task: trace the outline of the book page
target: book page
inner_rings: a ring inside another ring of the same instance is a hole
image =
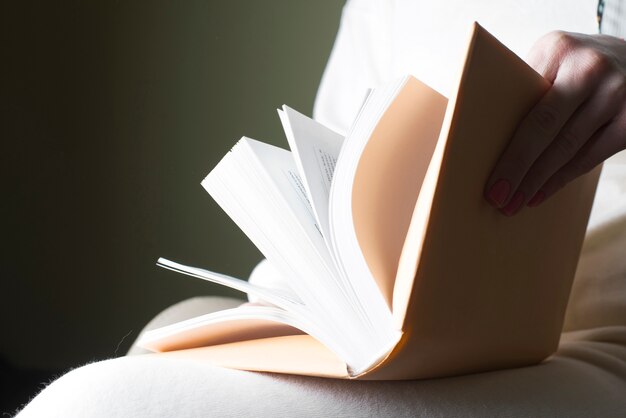
[[[298,222],[306,232],[304,236],[316,249],[325,261],[332,265],[332,261],[329,257],[328,250],[322,236],[321,228],[316,219],[313,207],[304,183],[294,163],[293,158],[288,151],[253,140],[246,139],[245,144],[258,160],[265,172],[272,179],[272,184],[280,190],[280,194],[289,207],[291,214],[295,215]]]
[[[237,341],[242,341],[286,335],[295,335],[304,333],[298,326],[303,327],[299,320],[287,312],[275,307],[267,306],[252,306],[248,305],[209,313],[147,331],[140,338],[137,344],[149,350],[159,352],[187,349],[197,347],[225,344]]]
[[[290,152],[283,149],[243,137],[202,182],[203,186],[265,256],[284,278],[288,278],[290,287],[302,302],[308,318],[327,334],[332,336],[334,351],[346,362],[357,369],[371,358],[372,342],[376,337],[360,311],[354,309],[351,303],[352,296],[338,273],[337,268],[316,221],[306,190]],[[272,302],[257,292],[260,298]],[[240,284],[229,280],[230,284]]]
[[[328,240],[329,233],[328,203],[331,184],[338,156],[344,140],[343,136],[333,131],[316,121],[285,105],[278,111],[290,148],[292,152],[304,187],[308,196],[315,217],[325,239]]]
[[[256,340],[266,341],[271,338],[282,336],[292,336],[306,334],[308,339],[314,339],[320,343],[338,359],[345,354],[342,348],[337,343],[337,339],[306,318],[278,308],[269,306],[254,306],[249,305],[215,312],[185,320],[159,328],[148,331],[141,336],[138,344],[149,350],[159,352],[168,352],[213,346],[217,347],[235,342],[254,345]],[[291,355],[299,356],[303,352],[295,351]],[[280,344],[276,344],[276,350],[280,350]],[[256,363],[261,359],[257,358],[253,362]]]
[[[185,265],[163,258],[159,258],[157,262],[158,266],[190,276],[225,286],[241,292],[259,297],[265,301],[288,310],[293,310],[294,305],[302,305],[302,303],[295,294],[285,289],[272,289],[253,284],[247,281],[219,273],[195,267]]]
[[[370,271],[387,303],[391,307],[397,267],[418,196],[438,138],[447,104],[447,100],[433,89],[413,78],[409,78],[376,124],[359,159],[352,183],[352,217],[356,238]]]
[[[406,77],[393,83],[374,90],[369,94],[347,136],[338,160],[329,199],[329,220],[333,252],[341,270],[355,294],[361,309],[365,314],[382,341],[389,341],[395,338],[391,310],[368,265],[358,239],[353,216],[353,185],[360,158],[376,125],[388,106],[404,85]],[[386,224],[395,220],[381,217],[376,222]]]

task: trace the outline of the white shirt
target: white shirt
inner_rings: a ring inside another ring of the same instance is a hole
[[[348,0],[344,8],[338,34],[318,92],[314,109],[315,118],[336,131],[345,134],[359,110],[368,88],[375,87],[407,74],[411,74],[448,97],[460,67],[472,22],[476,21],[517,54],[524,58],[536,40],[550,31],[557,30],[591,34],[598,33],[598,25],[596,17],[597,0],[387,0]],[[622,152],[605,162],[589,226],[589,230],[626,212],[626,153]],[[626,0],[606,0],[603,22],[603,33],[624,37],[626,25]]]
[[[346,133],[360,106],[366,90],[407,74],[411,74],[448,97],[462,60],[472,22],[476,21],[523,59],[536,40],[550,31],[557,30],[585,33],[598,33],[596,17],[597,0],[445,0],[349,0],[344,8],[341,24],[331,56],[319,89],[314,112],[316,119],[341,133]]]

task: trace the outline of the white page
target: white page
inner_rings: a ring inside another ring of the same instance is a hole
[[[312,205],[304,183],[295,165],[293,156],[288,151],[245,137],[245,143],[252,152],[271,179],[273,183],[280,191],[281,196],[288,205],[291,211],[296,217],[306,233],[306,237],[314,246],[326,262],[330,262],[330,254],[323,240],[321,229],[316,219]]]
[[[316,121],[285,105],[278,111],[287,139],[298,169],[311,203],[315,217],[328,244],[330,238],[328,209],[330,190],[336,162],[344,140],[343,136],[333,131]]]
[[[318,227],[291,153],[285,150],[243,137],[201,183],[209,193],[284,277],[289,279],[290,286],[310,313],[309,317],[326,333],[334,337],[342,352],[341,358],[353,367],[358,368],[369,362],[374,351],[379,352],[379,347],[383,342],[376,340],[376,335],[369,325],[364,314],[354,308],[351,302],[355,297],[348,293],[344,281],[339,275],[329,250]]]
[[[257,296],[268,302],[285,309],[293,309],[293,305],[302,305],[302,302],[294,295],[289,292],[283,291],[279,289],[271,289],[256,285],[244,280],[223,274],[195,267],[185,265],[163,258],[159,258],[157,262],[158,266],[204,280],[218,284],[249,294]]]
[[[239,321],[250,321],[259,320],[279,323],[296,328],[314,337],[341,358],[343,352],[341,347],[336,344],[334,336],[328,334],[311,322],[300,316],[296,315],[292,312],[269,306],[245,306],[209,313],[145,332],[138,341],[138,345],[148,347],[176,340],[191,332],[205,332],[209,335],[217,329],[231,328],[233,323]]]
[[[406,77],[395,82],[374,90],[369,94],[346,138],[343,148],[339,157],[329,199],[329,218],[331,242],[335,258],[339,263],[338,268],[342,270],[361,304],[362,309],[367,315],[370,322],[377,331],[383,340],[392,340],[395,336],[392,313],[381,293],[361,250],[354,227],[352,207],[352,193],[354,181],[360,159],[370,138],[380,119],[406,82]]]

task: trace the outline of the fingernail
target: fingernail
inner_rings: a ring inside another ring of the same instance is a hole
[[[501,179],[494,183],[488,192],[487,197],[488,201],[495,207],[499,208],[503,206],[510,192],[511,187],[509,181]]]
[[[546,196],[546,195],[543,191],[539,190],[530,200],[527,204],[528,207],[535,207],[539,205],[545,200]]]
[[[499,211],[507,216],[511,216],[517,213],[521,207],[524,201],[524,194],[518,190],[513,196],[511,200],[506,207],[503,208]]]

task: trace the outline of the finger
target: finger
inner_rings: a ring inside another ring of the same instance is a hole
[[[622,104],[620,96],[615,94],[612,85],[606,85],[603,89],[586,102],[581,105],[565,125],[561,131],[544,152],[534,163],[523,179],[518,188],[525,198],[521,206],[516,207],[517,211],[532,199],[543,184],[562,167],[575,157],[578,152],[582,147],[599,129],[616,116]],[[530,206],[538,203],[534,201]],[[507,213],[511,215],[515,213]]]
[[[626,148],[626,118],[622,117],[622,120],[615,120],[610,123],[598,131],[580,150],[573,159],[554,174],[540,189],[537,196],[530,200],[535,200],[533,206],[537,206],[555,193],[571,181],[580,176],[590,171],[605,160],[620,151]]]
[[[521,193],[516,191],[523,178],[536,160],[548,146],[580,104],[584,102],[594,87],[593,83],[584,82],[579,78],[572,76],[572,71],[562,67],[553,85],[540,100],[520,124],[509,144],[500,158],[487,183],[485,198],[495,207],[504,208],[512,205],[520,207],[525,198]]]
[[[530,50],[526,58],[526,62],[537,72],[550,82],[553,83],[556,78],[560,64],[566,52],[569,52],[571,48],[570,44],[573,38],[569,33],[561,31],[553,31],[545,35],[538,39]]]

